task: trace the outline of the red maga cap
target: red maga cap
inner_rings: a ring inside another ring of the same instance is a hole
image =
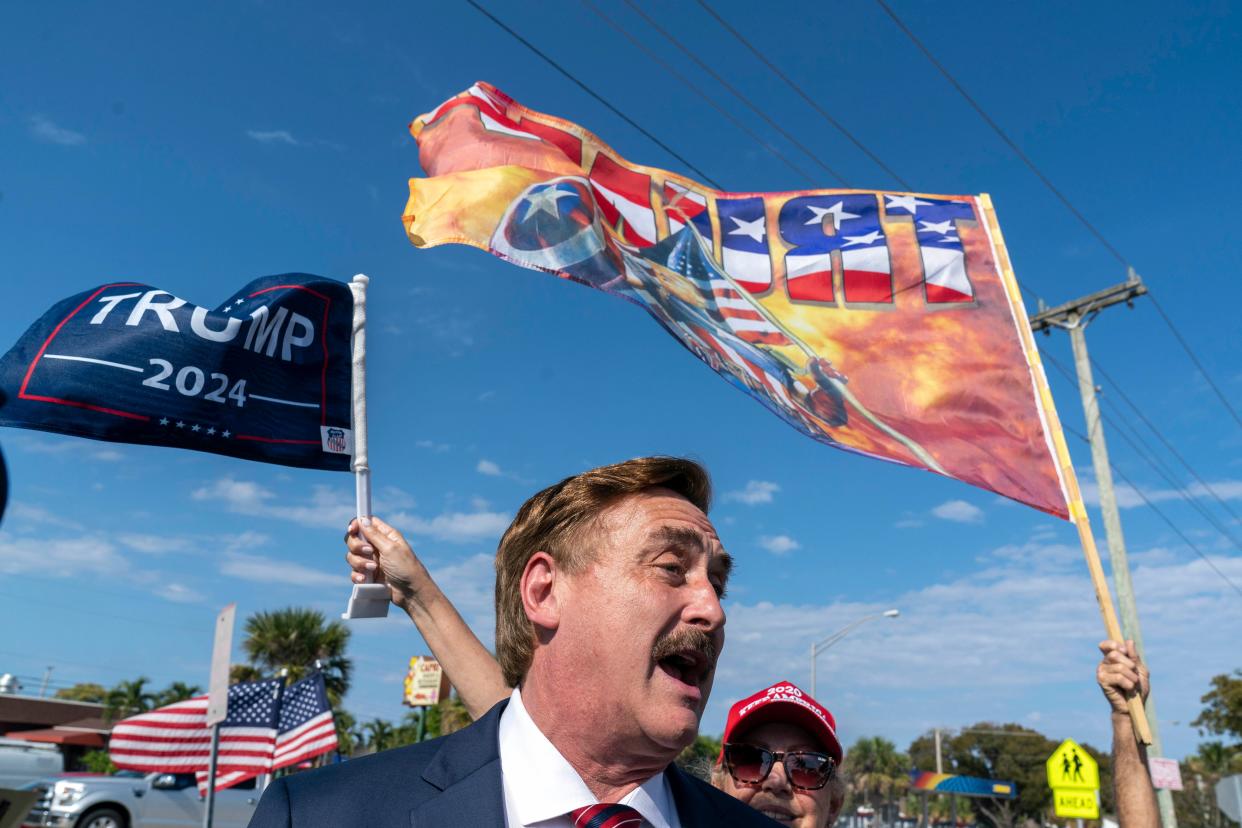
[[[843,757],[843,751],[835,731],[835,719],[829,711],[791,682],[779,682],[736,703],[730,708],[723,736],[723,742],[730,742],[738,731],[771,722],[786,722],[803,728],[818,740],[839,766]]]

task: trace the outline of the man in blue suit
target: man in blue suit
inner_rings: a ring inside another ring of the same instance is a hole
[[[267,788],[250,828],[502,826],[513,828],[691,828],[698,826],[771,826],[775,823],[738,801],[679,770],[672,761],[696,735],[724,638],[723,596],[731,563],[706,515],[711,487],[705,470],[691,461],[653,456],[582,472],[538,493],[524,504],[500,542],[496,558],[497,658],[513,694],[472,725],[450,736],[279,780]],[[395,600],[405,604],[404,584],[389,580]]]

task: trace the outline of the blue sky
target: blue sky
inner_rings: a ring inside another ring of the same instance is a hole
[[[403,528],[484,639],[491,641],[491,552],[510,515],[532,490],[591,465],[654,452],[693,456],[709,465],[721,494],[713,516],[739,564],[729,603],[729,639],[703,730],[718,734],[729,702],[782,678],[809,683],[808,645],[861,615],[897,606],[903,616],[866,625],[819,659],[820,697],[837,715],[845,741],[877,733],[904,744],[927,728],[1002,719],[1104,746],[1108,718],[1092,677],[1102,627],[1071,526],[959,483],[834,451],[805,439],[712,374],[628,304],[461,248],[413,249],[399,223],[409,177],[421,174],[407,122],[482,78],[529,106],[585,124],[633,161],[679,170],[677,162],[465,4],[251,3],[218,5],[124,3],[8,6],[0,32],[0,246],[0,345],[6,348],[54,301],[116,277],[159,285],[196,304],[216,305],[254,276],[299,270],[345,279],[360,271],[371,275],[370,410],[376,510]],[[206,683],[214,611],[234,600],[242,613],[297,604],[339,613],[348,591],[339,538],[353,503],[351,478],[197,454],[8,431],[0,435],[14,487],[0,542],[0,672],[109,684],[133,676]],[[1242,22],[1229,4],[1131,4],[1125,14],[1076,3],[991,7],[900,2],[895,9],[1003,127],[1137,268],[1236,408],[1242,404],[1233,285],[1239,268],[1236,146]],[[1019,279],[1053,305],[1122,280],[1125,271],[1039,183],[873,4],[847,4],[807,13],[721,2],[718,9],[888,165],[923,192],[992,193]],[[494,3],[495,13],[730,190],[774,190],[835,184],[797,176],[576,2]],[[1122,491],[1125,527],[1168,755],[1194,750],[1193,720],[1210,676],[1237,668],[1242,599],[1129,491]],[[1242,507],[1241,432],[1147,302],[1108,311],[1089,330],[1091,353],[1236,512]],[[696,5],[660,11],[662,23],[857,187],[895,188],[895,182],[783,86]],[[354,625],[355,682],[345,705],[359,716],[397,718],[404,661],[424,649],[412,626],[397,618]],[[1242,583],[1242,555],[1144,464],[1113,429],[1113,459],[1235,583]],[[740,118],[751,117],[630,11],[608,12]],[[1065,423],[1083,431],[1077,390],[1048,369]],[[1040,344],[1069,366],[1069,343],[1058,333]],[[1075,460],[1089,485],[1089,452],[1070,437]],[[816,168],[775,134],[767,138],[807,170]]]

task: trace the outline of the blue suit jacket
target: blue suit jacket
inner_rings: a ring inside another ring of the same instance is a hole
[[[497,725],[506,700],[470,726],[450,736],[279,779],[267,788],[249,825],[253,828],[431,828],[506,826]],[[730,826],[770,828],[777,823],[672,765],[666,772],[683,828]]]

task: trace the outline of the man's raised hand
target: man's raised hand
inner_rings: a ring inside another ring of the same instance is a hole
[[[1120,642],[1106,639],[1099,644],[1103,657],[1097,669],[1097,680],[1114,713],[1128,715],[1126,698],[1128,694],[1137,689],[1145,701],[1149,691],[1149,675],[1147,667],[1140,661],[1135,647],[1132,641]]]

